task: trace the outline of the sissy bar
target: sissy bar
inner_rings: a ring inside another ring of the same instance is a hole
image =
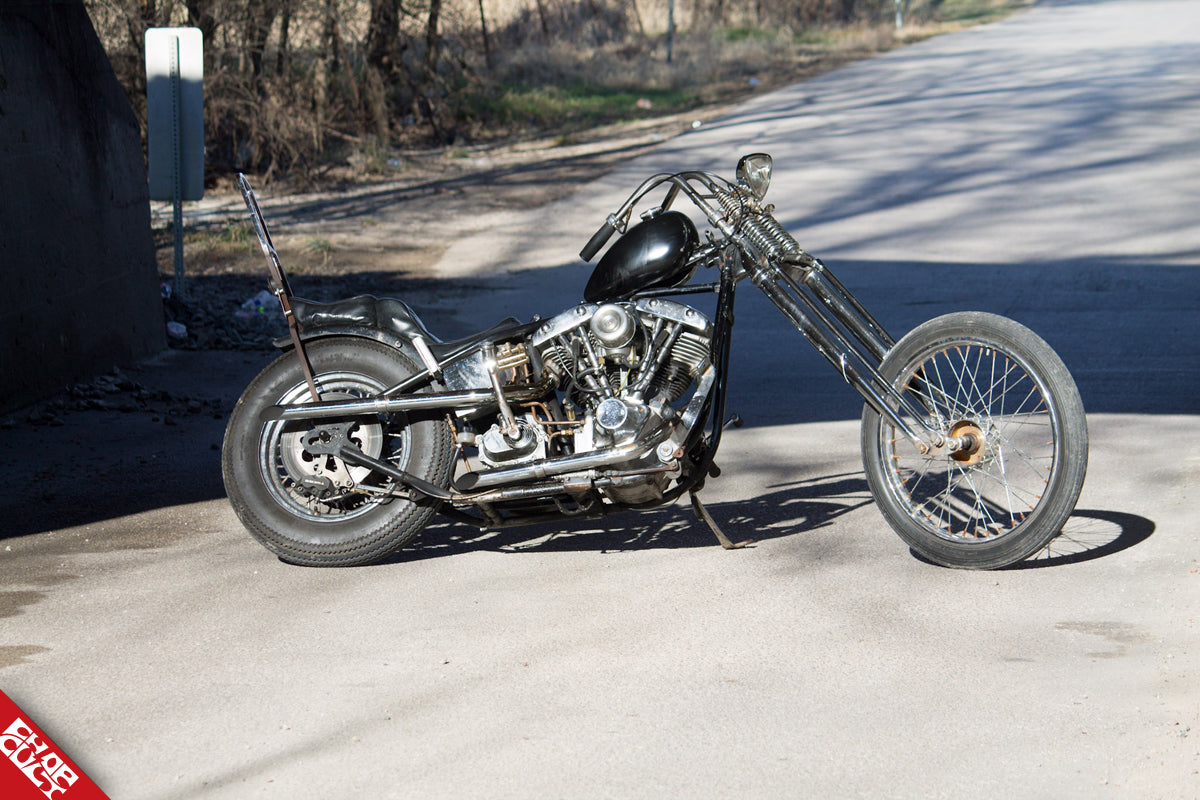
[[[299,325],[294,315],[291,302],[292,292],[267,228],[255,194],[244,174],[238,172],[238,184],[262,250],[269,264],[269,282],[271,290],[278,300],[288,326],[290,337],[314,402],[318,402],[320,398],[315,382],[311,366],[300,335]]]

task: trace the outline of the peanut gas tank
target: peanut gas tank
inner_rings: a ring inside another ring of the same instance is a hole
[[[589,303],[606,302],[626,299],[641,290],[682,285],[690,279],[696,267],[688,262],[699,241],[696,227],[688,217],[680,212],[668,211],[656,215],[641,222],[626,232],[605,254],[593,272],[585,289],[584,296]]]

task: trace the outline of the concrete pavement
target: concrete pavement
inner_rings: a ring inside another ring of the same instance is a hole
[[[587,277],[571,256],[640,175],[681,166],[728,170],[746,149],[772,150],[779,168],[770,197],[805,246],[825,259],[897,333],[932,315],[965,307],[1007,312],[1043,333],[1077,375],[1090,416],[1093,456],[1079,509],[1050,553],[1017,569],[991,573],[949,572],[914,559],[873,508],[860,470],[854,396],[749,287],[741,299],[729,406],[749,420],[722,442],[723,476],[705,492],[712,512],[730,531],[760,540],[752,550],[723,552],[683,506],[591,523],[486,534],[441,523],[395,561],[362,570],[306,570],[281,564],[246,536],[212,482],[220,420],[192,420],[176,439],[165,433],[129,474],[178,487],[153,505],[110,509],[63,528],[4,539],[0,684],[112,798],[377,797],[1044,797],[1200,797],[1200,534],[1198,523],[1200,228],[1195,221],[1200,103],[1200,6],[1176,0],[1044,3],[1004,23],[942,37],[765,97],[527,219],[528,228],[491,231],[448,251],[445,272],[477,275],[478,297],[455,303],[464,327],[506,313],[549,313],[574,301]],[[257,366],[190,361],[185,354],[147,370],[143,381],[229,392]],[[21,439],[62,448],[65,465],[76,442],[99,445],[87,463],[102,469],[104,433],[68,419],[72,439]],[[190,441],[195,477],[153,463]],[[18,516],[45,513],[20,492]],[[494,269],[539,267],[493,278]]]

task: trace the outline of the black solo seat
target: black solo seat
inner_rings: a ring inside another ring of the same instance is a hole
[[[291,303],[294,315],[303,337],[321,328],[368,328],[381,330],[406,340],[419,336],[425,340],[433,356],[440,362],[466,353],[482,342],[527,333],[537,326],[538,322],[522,323],[511,317],[486,330],[458,340],[444,342],[430,331],[407,303],[395,298],[380,298],[370,295],[361,295],[326,303],[315,302],[293,297]]]

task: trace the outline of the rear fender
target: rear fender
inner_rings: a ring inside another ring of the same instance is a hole
[[[371,326],[359,325],[334,325],[332,326],[310,328],[300,333],[300,340],[305,343],[319,339],[342,336],[369,339],[399,350],[412,359],[420,359],[410,341],[390,331]],[[294,346],[290,337],[280,337],[273,340],[272,344],[277,348],[284,351],[293,350]]]

